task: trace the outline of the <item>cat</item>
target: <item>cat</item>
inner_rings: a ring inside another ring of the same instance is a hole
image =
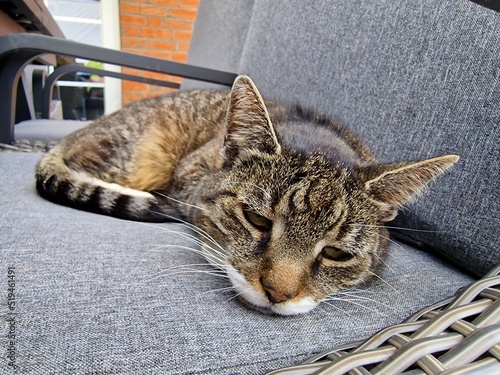
[[[428,183],[455,163],[460,157],[448,155],[415,162],[379,164],[368,148],[353,134],[338,124],[312,111],[264,100],[249,76],[239,76],[229,91],[203,90],[181,91],[135,103],[68,136],[43,157],[36,169],[36,186],[40,195],[54,202],[85,210],[131,220],[150,221],[185,220],[195,226],[203,243],[202,251],[209,262],[225,271],[240,299],[248,307],[272,314],[291,315],[308,312],[332,294],[367,282],[381,265],[388,245],[388,233],[383,224],[393,219],[401,207],[419,193]]]

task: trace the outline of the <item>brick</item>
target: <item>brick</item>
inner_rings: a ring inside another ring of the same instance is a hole
[[[192,32],[188,31],[174,31],[173,34],[173,38],[174,40],[183,41],[190,41],[192,36]]]
[[[130,3],[120,3],[119,8],[121,14],[126,13],[138,14],[140,7],[138,4]]]
[[[156,40],[149,40],[148,45],[150,49],[157,50],[164,50],[175,51],[176,49],[176,44],[170,41]]]
[[[175,30],[192,30],[193,26],[193,23],[189,21],[185,21],[173,20],[166,19],[165,21],[164,19],[164,26],[167,28]]]
[[[147,17],[143,16],[131,15],[125,14],[121,14],[120,17],[120,22],[121,24],[139,26],[145,26],[147,23]]]
[[[171,34],[170,30],[163,29],[157,28],[141,28],[140,32],[142,37],[152,38],[163,39],[169,39],[171,38]]]
[[[141,75],[141,71],[142,73],[143,71],[136,69],[126,67],[122,67],[122,73],[126,74],[137,75]]]
[[[147,84],[145,83],[138,82],[132,81],[128,81],[126,85],[128,90],[142,91],[147,89]]]
[[[145,55],[144,51],[146,50],[142,49],[127,47],[123,47],[122,45],[122,50],[125,52],[127,52],[141,55]]]
[[[140,38],[136,38],[122,37],[121,40],[121,45],[124,47],[142,48],[146,48],[149,42],[145,39]]]
[[[148,26],[153,27],[162,27],[163,25],[163,18],[161,17],[148,16],[147,22]]]
[[[125,106],[133,102],[138,100],[143,99],[143,97],[142,93],[133,91],[130,91],[127,86],[127,82],[124,82],[122,86],[122,98],[123,106]]]
[[[187,60],[187,53],[173,53],[172,56],[172,60],[178,62],[186,62]]]
[[[189,8],[198,9],[199,5],[199,0],[180,0],[180,7],[183,8]]]
[[[183,9],[179,8],[175,8],[173,9],[172,10],[172,17],[174,18],[181,19],[194,20],[196,17],[197,11],[195,10]]]
[[[133,89],[132,81],[123,81],[122,85],[122,89],[127,91],[127,97],[128,101],[134,101],[142,98],[143,97],[142,90],[137,90]]]
[[[179,0],[150,0],[149,2],[152,4],[162,5],[167,6],[178,6],[179,4]]]
[[[161,80],[168,80],[168,76],[162,73],[158,73],[149,71],[145,71],[143,75],[144,77]]]
[[[172,56],[172,52],[170,51],[156,50],[151,50],[145,49],[143,50],[135,50],[135,52],[131,51],[130,52],[136,53],[145,56],[153,57],[163,59],[170,60]]]
[[[182,82],[182,77],[174,76],[173,76],[169,79],[173,82],[180,83]]]
[[[182,52],[188,52],[189,50],[190,44],[189,40],[188,42],[178,42],[178,46],[177,51]]]
[[[147,38],[153,38],[154,33],[155,29],[146,27],[144,27],[140,29],[140,36]]]
[[[132,26],[122,26],[121,29],[121,35],[124,36],[130,36],[128,37],[139,36],[140,34],[140,28]]]
[[[140,13],[144,15],[159,16],[165,17],[165,16],[169,15],[169,8],[165,7],[146,4],[142,4],[140,8]]]
[[[154,57],[160,59],[182,62],[186,61],[192,34],[193,24],[199,4],[199,0],[120,0],[120,19],[122,43],[122,50],[144,56]],[[161,95],[175,90],[159,86],[135,82],[124,81],[122,85],[124,105],[143,98]],[[123,68],[124,73],[174,82],[182,82],[182,78],[138,69]]]
[[[155,97],[160,95],[162,93],[158,90],[153,90],[152,88],[148,88],[148,92],[147,90],[144,94],[144,98],[150,98]]]

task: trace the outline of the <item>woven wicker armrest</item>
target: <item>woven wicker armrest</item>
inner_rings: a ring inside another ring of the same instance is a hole
[[[455,296],[421,310],[402,323],[382,330],[364,342],[359,342],[346,345],[321,353],[296,366],[273,371],[268,375],[337,374],[469,374],[500,374],[500,265],[482,279],[463,289],[459,290]]]

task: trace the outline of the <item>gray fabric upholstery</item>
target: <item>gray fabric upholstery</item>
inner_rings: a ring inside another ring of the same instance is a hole
[[[59,120],[38,119],[36,120],[29,120],[16,124],[15,129],[15,140],[21,140],[40,141],[45,142],[54,140],[58,140],[71,133],[89,124],[91,121]]]
[[[500,77],[498,68],[500,51],[500,14],[466,0],[376,1],[367,0],[352,2],[339,0],[307,2],[296,0],[284,1],[256,0],[251,14],[242,15],[232,2],[210,1],[210,6],[237,15],[250,23],[241,56],[239,49],[225,48],[220,42],[227,37],[212,38],[216,31],[223,33],[226,19],[204,24],[203,30],[196,30],[189,62],[217,68],[223,66],[251,76],[265,96],[318,109],[347,125],[369,144],[381,161],[388,162],[426,158],[448,153],[459,154],[462,159],[452,171],[431,185],[431,189],[394,222],[394,226],[417,229],[418,231],[400,231],[399,236],[417,245],[431,249],[478,276],[500,263],[499,219],[500,107]],[[214,57],[209,52],[214,50],[218,52]],[[217,66],[221,54],[223,63]]]
[[[208,271],[201,256],[185,249],[194,246],[185,236],[192,233],[179,224],[152,225],[125,221],[79,211],[47,202],[35,194],[33,172],[41,154],[4,153],[0,154],[0,192],[0,262],[3,282],[0,291],[0,316],[3,322],[15,316],[15,359],[19,374],[86,374],[90,373],[109,374],[179,374],[259,374],[269,370],[288,365],[339,344],[364,338],[386,325],[396,323],[420,308],[449,296],[472,279],[429,254],[395,242],[391,248],[385,269],[374,283],[363,291],[322,306],[306,315],[287,318],[267,316],[248,310],[237,302],[232,294],[221,289],[229,286],[225,279],[206,273],[183,272],[182,266],[194,264],[192,268]],[[4,354],[8,347],[6,331],[11,325],[2,324],[0,330],[0,374],[11,372]],[[15,309],[11,312],[7,307],[7,267],[15,267]]]
[[[245,44],[255,1],[251,0],[232,0],[231,2],[211,1],[200,1],[196,26],[194,30],[189,55],[189,59],[196,62],[196,65],[231,72],[237,72]],[[211,88],[219,86],[185,79],[181,86],[184,91],[194,88]]]

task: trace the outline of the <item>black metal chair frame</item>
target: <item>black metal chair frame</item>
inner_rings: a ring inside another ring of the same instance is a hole
[[[178,83],[145,77],[138,76],[106,70],[88,67],[77,64],[68,64],[57,68],[48,76],[43,87],[42,98],[41,117],[44,119],[49,119],[50,111],[50,105],[53,95],[54,86],[61,77],[67,74],[77,72],[82,72],[121,79],[124,80],[140,82],[176,89],[180,89],[180,84]]]
[[[49,53],[79,58],[147,71],[223,85],[231,86],[237,74],[149,57],[75,42],[37,34],[19,33],[0,37],[0,92],[3,98],[0,108],[0,143],[11,144],[14,139],[16,102],[18,82],[24,68],[39,56]],[[77,70],[73,64],[65,70],[58,67],[45,83],[42,105],[43,117],[47,118],[53,86],[58,77],[71,71],[84,71],[101,75],[171,87],[177,87],[175,83],[97,69],[81,67]]]

